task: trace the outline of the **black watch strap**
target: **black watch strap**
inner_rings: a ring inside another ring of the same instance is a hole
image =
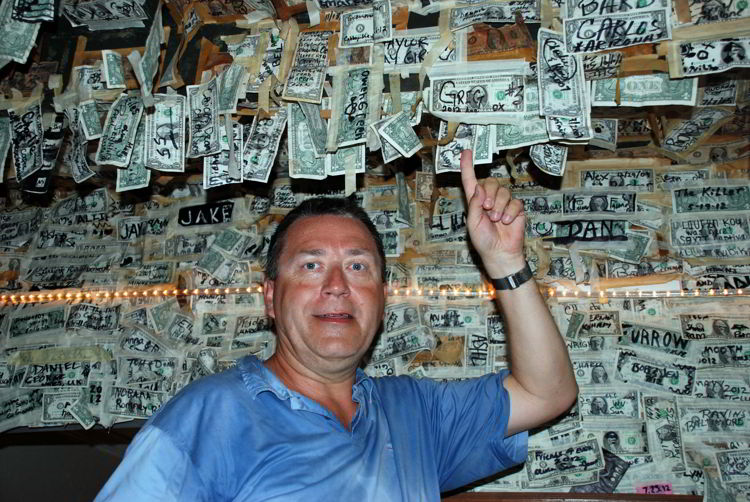
[[[496,290],[512,290],[517,288],[533,277],[533,274],[527,262],[522,270],[502,278],[491,279],[492,284]]]

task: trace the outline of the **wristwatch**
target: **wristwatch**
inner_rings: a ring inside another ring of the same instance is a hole
[[[527,262],[526,261],[524,268],[517,272],[501,278],[491,279],[492,284],[496,290],[512,290],[517,288],[533,277],[533,274]]]

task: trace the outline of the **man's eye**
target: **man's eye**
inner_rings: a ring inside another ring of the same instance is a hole
[[[366,265],[362,263],[358,263],[358,262],[352,264],[352,269],[356,271],[363,271],[366,269]]]
[[[316,263],[310,262],[304,264],[304,268],[307,270],[315,270],[317,265]]]

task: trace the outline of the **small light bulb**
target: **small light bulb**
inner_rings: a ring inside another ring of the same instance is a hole
[[[728,293],[728,289],[725,288],[723,291],[723,295],[726,295],[724,296],[728,295],[729,291]]]
[[[742,289],[738,289],[737,292],[738,295],[742,295],[743,294],[743,290]]]
[[[264,292],[263,291],[263,287],[259,285],[257,288],[257,292],[260,293]]]
[[[399,294],[399,290],[400,289],[396,288],[393,293],[394,295],[398,295]]]
[[[198,295],[200,293],[199,289],[194,289],[192,292],[193,295]]]
[[[709,291],[709,295],[712,296],[716,293],[715,292],[714,289],[710,289]]]

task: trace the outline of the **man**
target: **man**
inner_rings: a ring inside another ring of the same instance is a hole
[[[470,238],[491,278],[514,278],[496,282],[498,304],[506,314],[512,374],[505,372],[449,384],[406,378],[369,378],[357,368],[383,322],[386,291],[383,251],[375,229],[365,214],[345,199],[318,199],[304,203],[281,222],[269,246],[264,296],[267,314],[274,319],[278,340],[276,353],[264,363],[250,356],[239,360],[235,368],[194,382],[167,403],[139,432],[118,469],[96,500],[235,500],[318,500],[437,501],[441,493],[500,471],[526,459],[526,430],[547,422],[568,409],[576,398],[577,388],[565,344],[534,281],[515,274],[527,270],[523,254],[524,220],[520,205],[494,178],[477,183],[469,151],[461,160],[463,186],[469,198],[467,224]]]

